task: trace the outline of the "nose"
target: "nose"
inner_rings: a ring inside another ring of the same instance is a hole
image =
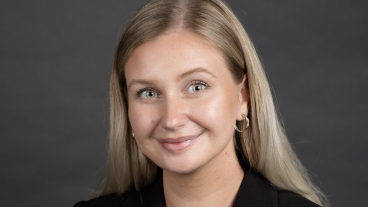
[[[186,113],[187,109],[186,109],[184,101],[177,97],[166,97],[165,101],[162,105],[162,113],[161,126],[167,130],[172,131],[178,130],[179,129],[186,125],[186,124],[188,120]]]

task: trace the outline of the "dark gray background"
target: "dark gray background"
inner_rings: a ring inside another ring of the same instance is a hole
[[[45,0],[23,1],[12,0],[0,2],[0,111],[1,153],[0,206],[71,206],[79,200],[88,199],[91,191],[98,186],[104,171],[108,122],[108,88],[110,71],[114,50],[125,25],[144,1],[106,1],[84,0],[67,1]],[[303,163],[334,206],[368,206],[367,126],[368,50],[367,29],[368,5],[367,0],[241,0],[227,1],[241,20],[256,45],[276,96],[289,139]]]

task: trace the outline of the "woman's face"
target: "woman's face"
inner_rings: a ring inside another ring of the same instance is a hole
[[[233,141],[234,126],[237,120],[242,120],[241,112],[247,114],[247,92],[244,87],[244,82],[240,84],[235,83],[225,62],[223,55],[208,42],[194,33],[181,31],[169,33],[154,40],[141,45],[133,51],[126,64],[125,71],[128,95],[128,115],[139,149],[157,165],[165,170],[178,173],[190,173],[216,160],[216,158],[234,150]]]

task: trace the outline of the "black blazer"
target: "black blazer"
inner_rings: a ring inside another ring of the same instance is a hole
[[[252,170],[246,162],[241,163],[245,173],[233,206],[234,207],[318,207],[318,205],[299,195],[293,192],[278,189],[275,187],[266,179],[260,174]],[[164,196],[162,171],[157,175],[157,179],[150,185],[139,191],[127,192],[120,195],[111,195],[103,196],[86,201],[81,201],[74,205],[74,207],[165,207],[165,200]]]

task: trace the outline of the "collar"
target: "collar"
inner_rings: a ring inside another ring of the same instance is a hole
[[[253,170],[250,166],[248,162],[241,158],[240,163],[243,168],[244,172],[244,176],[237,195],[234,203],[233,207],[277,207],[278,199],[277,190],[272,186],[270,182],[259,173]]]

